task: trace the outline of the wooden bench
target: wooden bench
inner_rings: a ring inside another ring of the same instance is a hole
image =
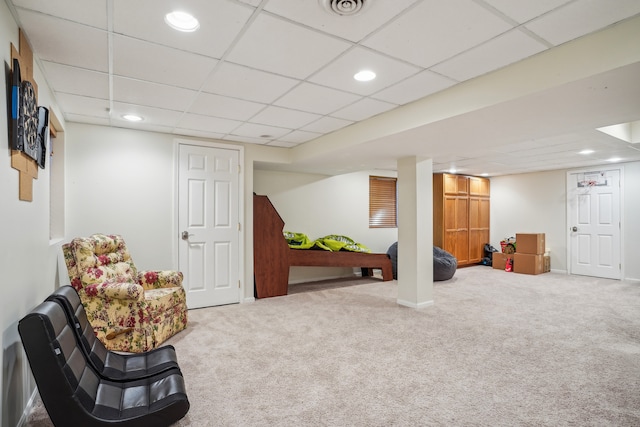
[[[391,261],[386,254],[374,254],[345,251],[335,252],[320,250],[309,250],[291,249],[284,238],[283,233],[284,222],[271,203],[267,196],[254,195],[254,263],[255,297],[261,298],[285,295],[288,293],[288,284],[289,268],[293,266],[358,267],[362,269],[363,275],[372,275],[372,269],[382,269],[383,281],[393,280]]]

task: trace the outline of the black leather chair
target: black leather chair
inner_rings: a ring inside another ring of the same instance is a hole
[[[20,320],[18,328],[42,401],[55,426],[103,426],[156,427],[169,426],[185,416],[190,406],[186,393],[183,377],[179,369],[171,369],[150,377],[128,381],[111,381],[100,377],[85,355],[61,305],[52,301],[45,301]]]
[[[98,340],[87,318],[84,308],[78,295],[74,288],[70,286],[62,286],[48,297],[47,300],[56,302],[63,307],[69,323],[73,325],[81,348],[85,353],[98,374],[103,378],[116,381],[125,381],[144,378],[172,369],[179,368],[175,348],[169,345],[154,349],[144,353],[126,354],[115,353],[107,349],[102,342]]]

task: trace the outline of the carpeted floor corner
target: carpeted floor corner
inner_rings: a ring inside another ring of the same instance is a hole
[[[478,266],[459,269],[452,280],[434,284],[434,305],[417,310],[397,305],[397,282],[384,282],[370,278],[292,285],[288,296],[264,299],[252,303],[191,310],[188,329],[167,341],[176,347],[192,407],[178,426],[640,426],[640,284],[550,273],[537,276],[526,276]],[[52,426],[39,400],[29,416],[27,427]]]

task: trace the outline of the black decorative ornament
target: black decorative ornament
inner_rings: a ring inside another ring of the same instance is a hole
[[[21,82],[20,113],[18,121],[18,137],[22,142],[17,144],[22,145],[22,151],[37,162],[38,158],[38,142],[37,138],[38,124],[38,111],[35,91],[31,82],[27,81]]]
[[[48,153],[47,149],[49,137],[49,110],[45,107],[39,106],[38,109],[37,136],[37,151],[38,155],[37,162],[40,168],[44,169],[46,160]]]

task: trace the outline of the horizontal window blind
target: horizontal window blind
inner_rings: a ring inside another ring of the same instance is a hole
[[[369,183],[369,228],[393,228],[397,227],[397,201],[396,178],[386,177],[370,176]]]

